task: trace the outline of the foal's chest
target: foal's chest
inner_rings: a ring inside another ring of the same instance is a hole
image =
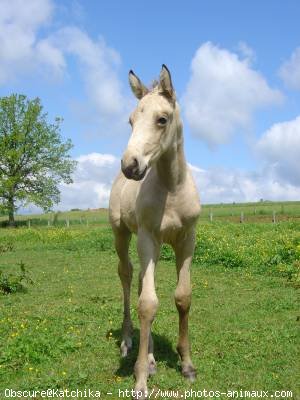
[[[154,232],[161,237],[162,241],[171,242],[175,238],[180,231],[187,229],[195,223],[200,211],[200,205],[198,195],[195,187],[189,176],[185,184],[175,192],[171,192],[162,187],[154,175],[149,174],[143,182],[138,182],[126,181],[121,194],[121,217],[131,232],[137,232],[139,228],[143,227],[150,232]]]
[[[196,222],[200,209],[199,201],[196,193],[191,193],[188,198],[183,190],[179,192],[175,193],[167,192],[165,193],[157,191],[154,197],[141,198],[141,202],[137,203],[136,214],[137,224],[146,226],[148,230],[156,232],[160,234],[162,241],[170,243],[175,240],[177,236],[182,230],[186,230]]]

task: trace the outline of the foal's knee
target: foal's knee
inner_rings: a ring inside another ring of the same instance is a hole
[[[152,322],[156,313],[159,304],[157,296],[154,294],[151,296],[145,296],[141,295],[138,302],[138,312],[139,318],[144,319],[145,319]]]
[[[178,312],[183,313],[183,314],[188,312],[190,308],[191,302],[191,290],[182,290],[181,288],[177,288],[175,291],[175,302]]]

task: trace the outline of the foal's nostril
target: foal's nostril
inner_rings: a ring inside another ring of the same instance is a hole
[[[125,155],[121,161],[121,167],[122,171],[126,178],[130,179],[139,180],[143,178],[145,174],[147,168],[144,168],[143,171],[140,171],[141,165],[138,159],[138,156],[134,157],[133,156],[129,156],[129,158],[125,153]]]

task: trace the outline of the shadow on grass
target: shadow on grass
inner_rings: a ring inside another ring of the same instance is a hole
[[[179,372],[180,368],[178,361],[179,359],[177,354],[174,350],[170,341],[163,336],[152,332],[152,335],[154,343],[154,355],[157,362],[165,362],[168,367],[174,369]],[[139,330],[134,328],[133,337],[133,347],[131,351],[127,357],[121,358],[120,356],[120,365],[117,371],[116,370],[116,375],[125,377],[133,374],[134,365],[137,358],[139,345]],[[120,348],[121,340],[121,329],[111,331],[114,337],[118,338],[116,345]]]

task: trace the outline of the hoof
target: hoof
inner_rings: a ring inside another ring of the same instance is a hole
[[[127,338],[122,341],[120,348],[121,357],[126,357],[128,355],[132,348],[132,340],[131,338]]]
[[[182,374],[185,378],[191,382],[191,383],[195,381],[197,375],[196,370],[192,365],[187,365],[187,366],[182,368]]]
[[[157,371],[156,364],[155,362],[151,362],[150,364],[149,362],[149,375],[151,376],[155,375]]]
[[[156,374],[157,369],[156,368],[156,362],[154,358],[153,354],[149,354],[148,357],[148,363],[149,361],[148,368],[148,372],[151,377],[153,375]]]

